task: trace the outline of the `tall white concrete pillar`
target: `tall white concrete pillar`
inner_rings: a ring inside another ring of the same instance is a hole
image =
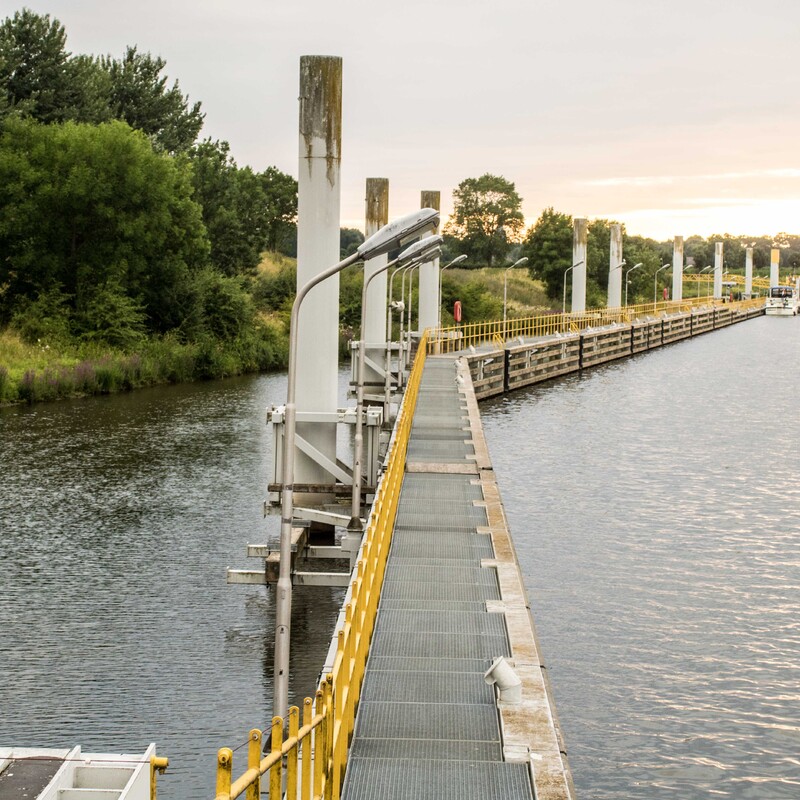
[[[684,241],[682,236],[674,236],[673,263],[673,271],[672,300],[677,301],[682,300],[683,273],[684,261]]]
[[[751,247],[746,248],[745,265],[745,282],[744,293],[749,296],[752,292],[753,264],[753,248]]]
[[[571,312],[582,312],[586,310],[587,249],[588,229],[588,221],[584,218],[575,218],[573,228],[573,265],[578,264],[572,271],[572,295]]]
[[[378,365],[383,365],[385,357],[387,281],[385,270],[371,280],[367,289],[365,329],[361,332],[361,336],[366,345],[365,383],[368,388],[372,383],[383,389],[384,383],[383,373],[370,366],[369,360]],[[365,236],[368,238],[388,223],[389,180],[384,178],[367,178],[366,186]],[[387,263],[388,255],[383,255],[367,261],[364,266],[364,279],[382,269]]]
[[[419,269],[418,322],[420,331],[437,326],[439,315],[438,311],[440,303],[439,292],[439,257],[432,261],[421,265]],[[440,209],[440,191],[421,191],[421,208]],[[439,234],[438,228],[429,235]]]
[[[715,242],[715,249],[714,276],[714,293],[713,295],[715,299],[721,299],[722,295],[723,256],[723,242]]]
[[[621,265],[623,258],[622,227],[619,223],[610,225],[610,259],[609,264],[607,304],[608,308],[619,308],[622,304],[622,275],[623,269]]]
[[[341,124],[342,98],[342,58],[327,56],[303,56],[300,60],[300,82],[297,280],[298,288],[339,261]],[[339,278],[337,274],[313,288],[302,304],[298,322],[298,345],[296,392],[298,416],[305,412],[331,412],[335,416],[338,405]],[[331,461],[336,462],[336,421],[326,422],[297,422],[297,434],[307,440]],[[323,469],[298,450],[296,454],[295,482],[299,483],[332,484],[333,480]]]
[[[772,287],[780,285],[779,272],[780,250],[777,248],[772,248],[770,252],[770,287]]]

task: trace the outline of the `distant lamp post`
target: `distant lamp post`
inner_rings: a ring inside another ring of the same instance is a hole
[[[568,273],[584,263],[584,261],[582,260],[564,270],[563,296],[562,307],[562,315],[566,313],[566,282]]]
[[[507,277],[510,270],[527,263],[529,257],[522,257],[505,269],[504,274],[504,284],[503,307],[503,325],[504,337],[506,330],[507,308]]]
[[[383,255],[436,227],[439,220],[439,211],[426,208],[407,215],[383,227],[361,244],[355,253],[306,282],[297,292],[291,311],[290,324],[287,393],[284,415],[284,435],[282,459],[281,518],[279,578],[276,588],[276,616],[273,697],[273,714],[285,719],[288,711],[288,692],[292,587],[291,568],[291,538],[293,518],[293,493],[296,429],[296,377],[299,311],[304,298],[318,284],[354,263]]]
[[[707,286],[707,294],[710,294],[710,277],[711,273],[710,271],[714,269],[714,265],[710,265],[705,268],[701,270],[699,274],[708,273],[706,284]]]
[[[643,266],[643,262],[639,262],[625,272],[625,306],[628,307],[628,288],[629,282],[628,277],[631,272]]]
[[[654,304],[657,303],[657,277],[660,272],[671,267],[671,264],[667,263],[657,270],[654,275]]]
[[[439,298],[438,321],[438,327],[441,328],[441,309],[442,287],[442,274],[444,270],[464,261],[469,257],[465,254],[463,254],[458,256],[450,262],[442,267],[441,266],[439,277]]]

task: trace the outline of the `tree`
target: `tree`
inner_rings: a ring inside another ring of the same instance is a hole
[[[544,210],[536,222],[529,230],[523,243],[523,252],[529,259],[528,268],[532,278],[543,280],[549,297],[557,299],[562,297],[564,273],[572,264],[572,251],[573,221],[571,216],[556,211],[550,206]]]
[[[111,83],[110,106],[112,117],[126,121],[131,127],[142,131],[149,137],[156,148],[168,153],[175,153],[187,151],[195,141],[202,127],[204,117],[199,101],[190,107],[188,96],[182,95],[177,79],[171,88],[167,88],[167,75],[160,75],[167,63],[161,58],[153,56],[149,53],[138,53],[136,47],[129,46],[121,60],[106,58],[102,63],[109,74]]]
[[[490,267],[506,254],[511,244],[517,241],[524,226],[524,217],[521,210],[522,199],[516,191],[514,184],[502,177],[486,174],[478,178],[469,178],[461,182],[453,192],[454,210],[443,232],[460,240],[462,250],[472,258],[483,261]]]
[[[340,258],[343,259],[355,252],[360,245],[365,241],[364,235],[360,230],[352,228],[340,228]]]
[[[203,219],[210,242],[210,262],[227,276],[255,271],[267,241],[270,221],[270,211],[260,178],[248,167],[239,169],[231,156],[228,143],[207,139],[194,147],[190,152],[193,170],[194,199],[201,204]]]
[[[259,176],[267,207],[267,227],[266,246],[269,250],[282,252],[288,255],[296,255],[296,231],[298,183],[295,179],[274,167],[269,167]]]
[[[0,286],[6,287],[0,298],[0,321],[7,321],[21,301],[34,298],[58,285],[77,314],[88,313],[99,286],[128,298],[132,303],[119,303],[135,317],[141,307],[150,330],[162,331],[179,326],[191,311],[196,298],[191,287],[191,273],[207,260],[208,246],[198,204],[191,199],[191,170],[187,162],[155,153],[144,135],[115,120],[99,126],[71,123],[48,125],[8,118],[0,131]]]

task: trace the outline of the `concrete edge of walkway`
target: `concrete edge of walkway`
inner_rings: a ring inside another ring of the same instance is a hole
[[[487,611],[504,613],[512,655],[511,663],[522,682],[522,703],[513,705],[498,701],[505,759],[509,761],[530,761],[537,800],[562,800],[574,798],[574,788],[563,739],[545,666],[543,662],[528,599],[487,446],[468,364],[464,359],[457,359],[456,370],[466,403],[475,455],[475,470],[482,488],[484,501],[476,503],[486,507],[488,526],[478,531],[491,534],[495,557],[483,560],[482,565],[496,569],[502,601],[487,603]]]

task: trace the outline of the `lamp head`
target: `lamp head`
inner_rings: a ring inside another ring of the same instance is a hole
[[[406,215],[384,226],[359,246],[357,253],[361,259],[366,260],[385,254],[395,248],[412,242],[427,232],[435,230],[438,225],[440,216],[439,211],[428,208],[424,208]]]
[[[431,259],[438,256],[432,255],[434,250],[439,250],[444,238],[440,235],[435,235],[420,239],[403,250],[397,258],[398,263],[406,263],[412,259],[423,258]]]

